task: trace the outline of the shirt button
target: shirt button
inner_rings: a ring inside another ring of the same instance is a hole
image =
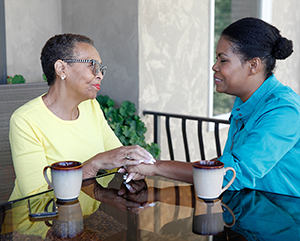
[[[238,111],[241,109],[239,108],[235,109]]]
[[[239,116],[241,117],[242,115],[240,112]]]

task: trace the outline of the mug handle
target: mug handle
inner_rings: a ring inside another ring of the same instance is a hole
[[[233,212],[226,204],[222,203],[221,204],[222,206],[226,208],[226,211],[227,209],[230,213],[233,219],[234,220],[230,223],[229,224],[224,221],[224,226],[229,228],[233,226],[234,225],[236,220],[235,216]]]
[[[228,170],[229,170],[233,172],[233,177],[231,179],[224,188],[221,189],[220,194],[221,195],[224,191],[228,189],[229,187],[233,182],[236,176],[236,171],[231,167],[226,167],[224,173],[224,177],[226,173]]]
[[[47,169],[52,167],[50,166],[46,166],[43,171],[43,174],[46,181],[49,185],[52,189],[53,188],[53,184],[52,183],[49,179],[47,173]]]

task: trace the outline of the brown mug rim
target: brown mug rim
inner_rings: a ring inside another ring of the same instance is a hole
[[[83,167],[83,164],[81,162],[77,161],[59,161],[54,163],[53,163],[50,165],[51,169],[60,170],[72,170],[79,169]],[[55,166],[56,164],[61,163],[64,162],[70,163],[70,162],[78,164],[75,166]]]
[[[220,169],[224,167],[224,163],[220,161],[214,160],[199,160],[201,161],[197,161],[193,162],[193,167],[199,169]],[[206,164],[211,163],[208,165]]]

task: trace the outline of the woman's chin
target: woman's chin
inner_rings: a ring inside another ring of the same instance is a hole
[[[220,88],[216,87],[216,91],[219,93],[224,93],[225,92],[222,88],[218,87]]]

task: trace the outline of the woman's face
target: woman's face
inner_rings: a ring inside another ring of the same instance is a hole
[[[66,82],[68,79],[67,86],[67,90],[71,90],[71,95],[73,95],[77,98],[79,98],[83,100],[92,99],[96,98],[97,93],[100,89],[101,82],[103,78],[101,72],[95,75],[93,74],[93,70],[92,63],[83,63],[75,63],[67,64],[67,75]],[[93,59],[99,61],[97,62],[102,63],[98,52],[92,45],[85,43],[79,43],[75,45],[74,54],[74,59],[80,59],[89,60]]]
[[[230,42],[223,37],[221,37],[218,42],[216,49],[216,53],[217,59],[215,63],[212,68],[214,72],[214,81],[216,85],[216,92],[224,93],[240,97],[245,102],[251,95],[251,93],[249,97],[249,88],[252,82],[248,80],[250,64],[247,60],[243,65],[238,55],[232,52],[232,47],[230,44]]]

